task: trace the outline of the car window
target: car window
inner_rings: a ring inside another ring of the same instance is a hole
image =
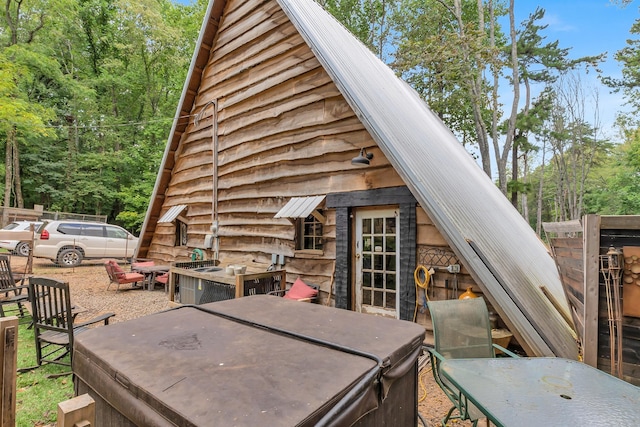
[[[58,232],[69,235],[81,235],[81,228],[82,230],[81,224],[73,223],[63,223],[65,224],[60,224],[58,227]]]
[[[84,224],[82,228],[82,235],[90,236],[95,237],[104,237],[104,228],[102,225]]]
[[[2,229],[7,230],[11,230],[15,229],[21,225],[19,223],[14,222],[9,224]]]
[[[115,238],[126,239],[128,238],[128,234],[125,230],[115,227],[106,226],[107,236],[110,238]]]

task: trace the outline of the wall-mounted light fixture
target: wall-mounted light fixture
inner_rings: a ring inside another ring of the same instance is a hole
[[[352,165],[357,166],[363,167],[364,166],[369,166],[370,162],[370,161],[373,157],[373,153],[367,153],[365,148],[362,148],[358,156],[353,158],[351,161]]]

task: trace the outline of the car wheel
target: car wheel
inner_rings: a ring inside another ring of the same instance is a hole
[[[65,249],[60,251],[57,258],[57,263],[63,267],[73,267],[78,265],[82,262],[83,256],[80,250],[76,249]]]
[[[30,243],[26,242],[21,242],[16,246],[15,253],[18,255],[25,257],[29,256],[30,250],[31,250]]]

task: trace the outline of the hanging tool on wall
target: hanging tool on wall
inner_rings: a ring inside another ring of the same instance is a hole
[[[460,273],[460,264],[458,259],[454,253],[448,249],[437,247],[423,247],[418,249],[418,263],[421,265],[428,265],[430,270],[447,272],[453,275],[451,284],[447,274],[440,280],[444,285],[444,294],[446,299],[454,299],[458,297],[458,273]],[[435,282],[432,282],[431,291],[431,298],[435,298]]]
[[[453,274],[453,281],[452,290],[453,296],[450,298],[454,299],[458,298],[459,289],[458,288],[458,277],[457,273],[461,272],[460,271],[460,265],[458,264],[451,264],[446,267],[447,272]]]
[[[418,265],[414,271],[414,280],[416,287],[416,299],[413,320],[415,323],[418,310],[419,301],[422,301],[420,312],[422,313],[426,310],[428,298],[427,295],[427,289],[432,282],[435,271],[432,267],[428,269],[422,265]]]

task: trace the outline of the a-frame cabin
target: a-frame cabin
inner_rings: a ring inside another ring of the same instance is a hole
[[[313,0],[211,0],[207,11],[142,230],[138,255],[168,262],[188,259],[196,248],[225,265],[241,263],[265,269],[274,262],[283,264],[290,282],[298,276],[321,287],[323,303],[328,300],[337,307],[413,320],[416,313],[415,268],[422,265],[436,269],[427,296],[437,299],[454,298],[470,286],[483,295],[529,355],[577,358],[577,346],[568,322],[568,309],[554,262],[533,231],[419,96]]]

